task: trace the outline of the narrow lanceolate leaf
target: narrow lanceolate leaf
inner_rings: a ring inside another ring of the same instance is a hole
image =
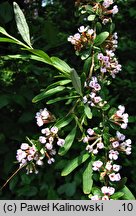
[[[71,69],[69,65],[64,61],[60,59],[57,57],[51,57],[52,65],[56,68],[62,72],[69,74]]]
[[[84,110],[86,115],[88,119],[92,119],[92,113],[90,108],[86,103],[85,108]]]
[[[55,125],[58,129],[60,129],[68,125],[73,119],[74,118],[73,115],[69,115],[65,117],[60,119]]]
[[[116,200],[117,200],[125,195],[124,194],[123,192],[117,192],[113,194],[110,198]]]
[[[44,91],[35,97],[33,98],[32,102],[36,103],[37,102],[44,99],[45,98],[49,97],[55,94],[64,90],[66,88],[62,86],[57,86],[59,87],[56,87],[47,91]]]
[[[12,43],[16,43],[16,41],[12,39],[8,38],[5,38],[1,37],[0,40],[0,42]]]
[[[66,96],[62,97],[58,97],[54,99],[52,99],[46,102],[46,104],[51,104],[61,101],[65,100],[74,99],[78,98],[78,96]]]
[[[78,94],[82,95],[81,82],[81,80],[77,73],[75,69],[71,69],[71,78],[73,86],[77,92]]]
[[[67,176],[69,174],[75,169],[87,160],[90,156],[90,154],[89,153],[85,153],[77,157],[70,161],[69,162],[66,166],[62,171],[61,176]]]
[[[76,127],[74,127],[72,131],[71,129],[71,131],[68,135],[65,140],[65,142],[64,146],[60,148],[58,153],[60,153],[58,154],[62,156],[65,155],[72,145],[75,138],[76,132]]]
[[[42,58],[44,60],[42,61],[48,64],[52,65],[52,63],[49,56],[48,55],[48,54],[41,50],[33,49],[25,49],[32,53]]]
[[[92,166],[92,162],[89,162],[87,165],[87,166],[83,173],[83,190],[84,194],[89,194],[91,191],[93,183],[92,174],[93,173]]]
[[[122,195],[122,200],[135,200],[135,198],[131,191],[126,187],[128,186],[124,186],[122,190],[120,191],[124,193],[123,197]]]
[[[54,87],[59,85],[60,86],[64,86],[70,83],[72,81],[69,79],[65,79],[67,80],[61,80],[53,83],[46,88],[46,90],[48,90]]]
[[[109,36],[109,32],[103,32],[98,35],[96,37],[94,41],[94,45],[97,46],[101,45],[107,38]]]
[[[15,59],[30,60],[30,59],[32,60],[41,61],[39,62],[47,63],[47,61],[40,57],[35,55],[29,54],[31,55],[26,54],[28,55],[22,55],[18,54],[16,55],[10,55],[2,56],[2,59],[7,60],[11,59]],[[10,40],[13,40],[11,39],[6,38],[8,39],[7,42],[8,42],[9,39],[9,41],[10,43]],[[1,39],[0,37],[0,41],[1,43]],[[15,42],[14,42],[12,43],[17,43]]]
[[[15,15],[16,22],[18,30],[22,37],[25,42],[31,47],[31,43],[30,38],[29,28],[26,21],[25,17],[22,11],[19,6],[16,2],[13,2],[14,11]]]

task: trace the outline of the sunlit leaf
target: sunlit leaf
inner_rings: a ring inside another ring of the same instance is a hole
[[[49,91],[44,91],[35,97],[33,98],[32,102],[36,103],[37,102],[44,99],[45,98],[49,97],[59,92],[61,92],[66,88],[63,86],[58,86],[52,89],[47,90]]]
[[[68,125],[73,119],[73,115],[69,115],[65,117],[60,119],[55,125],[58,129],[60,129]]]
[[[13,6],[15,15],[16,22],[18,30],[22,37],[25,42],[31,47],[31,43],[30,38],[29,28],[28,26],[24,15],[18,4],[15,2],[13,2]]]
[[[135,198],[131,191],[129,190],[127,186],[124,186],[122,190],[120,191],[124,193],[124,195],[122,197],[123,200],[135,200]]]
[[[67,176],[69,174],[75,169],[87,160],[90,156],[91,155],[87,153],[83,153],[85,154],[82,154],[79,156],[70,161],[69,162],[66,166],[62,171],[61,175],[63,176]]]
[[[83,173],[83,191],[85,194],[89,194],[91,191],[93,183],[92,174],[93,173],[92,166],[92,162],[89,162],[87,165],[87,166]]]
[[[100,45],[106,40],[109,35],[109,32],[103,32],[98,35],[96,37],[94,41],[95,46],[99,46]]]
[[[71,78],[73,86],[77,92],[78,94],[82,95],[81,83],[81,79],[80,78],[75,70],[76,69],[71,69],[70,73],[71,71]]]
[[[51,104],[61,101],[65,100],[74,99],[78,98],[78,96],[66,96],[62,97],[58,97],[54,99],[52,99],[46,102],[46,104]]]

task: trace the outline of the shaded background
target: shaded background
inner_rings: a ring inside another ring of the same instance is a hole
[[[52,82],[56,73],[55,69],[43,64],[32,61],[12,60],[4,61],[4,56],[8,54],[15,54],[20,53],[19,47],[15,45],[1,43],[0,46],[0,132],[0,185],[2,185],[6,180],[19,166],[12,162],[15,161],[16,150],[20,147],[20,143],[25,141],[25,136],[33,137],[40,132],[35,123],[34,115],[37,110],[44,107],[44,101],[37,104],[32,104],[32,98],[42,89]],[[116,30],[119,36],[119,46],[117,53],[119,60],[123,67],[122,71],[113,82],[110,88],[111,93],[115,99],[115,106],[121,104],[126,106],[126,109],[130,116],[130,123],[128,128],[124,133],[133,140],[133,148],[132,155],[123,158],[121,162],[123,166],[121,175],[128,177],[127,184],[136,197],[136,147],[135,143],[136,133],[136,117],[135,113],[136,103],[136,44],[135,40],[136,36],[136,10],[134,6],[135,0],[118,0],[119,10],[119,14],[115,16]],[[75,56],[73,48],[67,41],[67,37],[71,34],[75,33],[80,24],[78,20],[74,15],[75,11],[73,0],[67,0],[63,1],[59,0],[50,1],[46,1],[42,8],[42,0],[16,0],[24,12],[29,25],[34,48],[42,49],[50,55],[55,55],[67,61],[70,65],[78,70],[82,70],[82,63],[80,59]],[[49,168],[46,164],[40,170],[38,175],[33,174],[28,176],[25,174],[25,170],[20,171],[0,193],[0,199],[86,199],[82,192],[82,183],[81,174],[78,169],[72,175],[65,177],[60,177],[61,170],[69,158],[77,156],[71,150],[67,155],[61,159],[56,157],[56,163]],[[2,26],[12,35],[20,39],[16,26],[12,6],[12,1],[4,0],[0,2],[0,26]],[[59,113],[59,107],[58,107],[53,112]],[[51,110],[55,109],[52,105]]]

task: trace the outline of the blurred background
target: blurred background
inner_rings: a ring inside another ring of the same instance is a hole
[[[10,175],[18,168],[18,164],[14,163],[16,160],[16,150],[20,147],[20,143],[24,142],[26,135],[31,138],[40,131],[36,125],[34,116],[37,111],[45,106],[44,101],[37,104],[32,104],[32,98],[39,93],[40,89],[47,87],[53,80],[56,73],[55,69],[43,64],[28,60],[18,59],[10,59],[4,56],[11,54],[23,53],[16,45],[4,43],[0,43],[0,165],[1,169],[0,174],[0,186],[2,186]],[[118,0],[119,12],[114,19],[119,38],[119,46],[117,51],[117,55],[120,63],[123,67],[122,71],[113,82],[110,88],[111,93],[115,100],[115,106],[121,105],[125,105],[127,113],[130,115],[129,122],[129,126],[125,133],[128,138],[132,139],[133,143],[133,150],[131,155],[122,159],[121,163],[123,167],[121,175],[128,177],[127,185],[136,197],[136,146],[135,142],[136,134],[136,55],[136,27],[136,15],[135,0]],[[79,58],[75,56],[73,48],[67,41],[67,37],[76,32],[80,24],[78,17],[75,16],[74,0],[16,0],[25,14],[31,33],[31,38],[34,48],[41,49],[48,53],[49,56],[57,56],[66,61],[70,65],[81,71],[83,64]],[[25,170],[20,171],[0,193],[0,199],[87,199],[82,192],[82,186],[81,171],[78,170],[69,176],[65,177],[60,176],[61,170],[71,155],[71,150],[67,155],[60,160],[56,156],[56,163],[49,168],[46,164],[40,170],[38,175],[33,174],[29,176],[25,174]],[[0,26],[4,27],[10,34],[21,40],[21,37],[17,31],[12,5],[13,1],[7,0],[0,0]],[[54,111],[59,112],[57,106]],[[73,158],[77,155],[72,153]],[[55,108],[52,105],[51,110]]]

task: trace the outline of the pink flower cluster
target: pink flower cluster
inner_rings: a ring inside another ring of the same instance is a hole
[[[53,163],[55,160],[52,156],[56,154],[56,150],[52,147],[54,147],[53,144],[56,143],[57,143],[57,145],[61,147],[65,144],[65,140],[60,138],[59,137],[57,133],[58,133],[58,128],[55,126],[50,129],[48,128],[45,128],[41,130],[42,136],[39,137],[39,140],[42,145],[43,143],[46,150],[46,155],[48,159],[47,163],[48,161],[48,165],[49,164]]]
[[[51,122],[54,121],[54,116],[46,109],[48,108],[43,108],[45,109],[40,109],[38,113],[37,111],[35,118],[36,118],[37,125],[40,127],[43,126],[43,125]]]
[[[118,13],[119,9],[118,11],[118,6],[116,5],[115,4],[112,9],[111,6],[113,5],[114,1],[112,0],[104,0],[101,4],[101,2],[95,4],[95,6],[93,6],[93,9],[95,13],[96,11],[98,15],[99,13],[99,18],[101,19],[103,24],[106,25],[110,20],[111,22],[111,16],[109,15],[114,15]]]
[[[99,150],[104,148],[104,144],[103,144],[101,136],[99,136],[99,135],[95,133],[93,129],[89,128],[87,131],[88,135],[87,136],[83,138],[83,142],[88,144],[86,147],[86,149],[89,153],[98,154],[98,152]],[[93,141],[93,143],[91,145],[87,143],[91,142]]]
[[[120,72],[118,71],[121,71],[121,66],[118,62],[117,58],[114,55],[113,51],[111,50],[106,50],[106,55],[104,55],[101,53],[98,54],[98,59],[100,63],[100,72],[102,73],[106,73],[108,72],[114,79],[116,75],[116,74]]]
[[[119,105],[118,108],[117,112],[109,119],[113,120],[114,123],[118,125],[123,129],[126,129],[128,124],[128,114],[123,112],[125,112],[125,107],[121,105]]]
[[[56,161],[55,160],[52,156],[56,154],[56,149],[54,148],[54,144],[56,144],[61,147],[65,144],[65,140],[60,138],[58,135],[58,128],[55,126],[54,126],[50,128],[43,128],[41,131],[42,135],[39,137],[39,141],[30,141],[31,147],[30,145],[26,143],[22,143],[20,149],[17,150],[16,160],[20,163],[20,167],[25,166],[26,166],[27,172],[27,173],[31,173],[33,172],[38,173],[37,168],[36,170],[36,165],[42,166],[43,164],[43,160],[46,156],[47,158],[47,163],[50,164],[51,164]],[[50,122],[52,118],[52,116],[50,112],[45,108],[36,113],[36,118],[38,126],[42,126],[42,125]]]
[[[119,154],[121,152],[126,154],[127,155],[131,154],[131,140],[129,139],[125,140],[125,135],[117,131],[116,133],[116,137],[110,139],[111,146],[109,146],[110,150],[109,148],[108,156],[109,158],[106,162],[99,159],[99,160],[94,161],[92,165],[92,169],[95,171],[97,171],[100,173],[101,179],[107,178],[108,177],[110,182],[117,182],[121,180],[121,176],[119,172],[119,171],[121,168],[121,166],[117,164],[114,163],[114,161],[118,160]],[[104,198],[103,196],[101,197],[98,195],[92,196],[91,199],[95,200],[104,199],[108,200],[109,198],[110,197],[106,195],[108,194],[104,194]],[[102,187],[104,188],[106,186]],[[103,191],[105,189],[101,190]]]
[[[111,146],[112,150],[110,150],[109,154],[109,158],[112,160],[117,160],[118,158],[119,152],[122,152],[126,154],[126,155],[130,155],[131,153],[131,148],[132,150],[131,144],[133,142],[129,139],[125,140],[125,135],[121,134],[118,130],[116,133],[116,137],[112,139],[111,140]]]
[[[103,186],[101,189],[101,193],[102,194],[98,195],[91,196],[91,200],[111,200],[110,197],[112,195],[115,193],[115,188],[111,187]]]
[[[35,162],[37,166],[38,164],[39,166],[43,165],[43,161],[42,161],[44,157],[44,156],[39,153],[38,152],[35,146],[30,146],[30,145],[26,143],[22,143],[20,149],[17,150],[17,153],[16,158],[19,163],[20,163],[20,167],[25,166],[23,165],[27,165],[26,170],[27,168],[27,174],[32,173],[34,171],[35,173],[39,173],[38,172],[35,167],[35,163],[34,165]],[[31,165],[27,164],[31,162]]]
[[[89,29],[88,25],[87,27],[83,26],[80,26],[78,29],[78,33],[74,34],[74,36],[72,36],[72,35],[68,37],[68,41],[71,42],[72,45],[74,45],[74,49],[77,51],[81,51],[80,50],[87,47],[92,44],[94,39],[95,39],[95,33],[93,29]]]
[[[84,85],[86,88],[91,90],[91,93],[83,97],[83,101],[84,103],[88,103],[90,106],[95,107],[93,106],[98,107],[102,107],[104,106],[106,102],[105,101],[103,102],[101,97],[98,94],[98,93],[101,89],[101,87],[99,83],[98,84],[98,80],[97,77],[93,76],[90,81],[85,82],[85,85]]]

